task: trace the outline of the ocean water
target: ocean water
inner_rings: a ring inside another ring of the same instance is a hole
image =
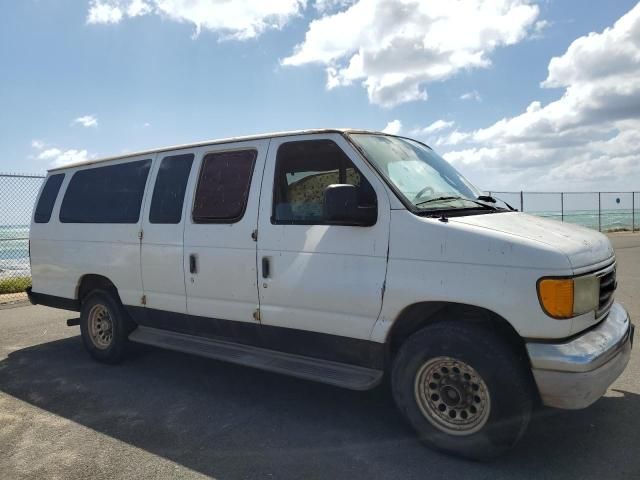
[[[30,276],[30,267],[28,253],[28,247],[29,225],[16,225],[14,226],[0,226],[0,278]]]
[[[15,225],[13,226],[0,226],[0,279],[10,277],[30,275],[30,267],[28,255],[28,245],[29,225]],[[618,209],[616,210],[603,210],[600,220],[601,231],[632,230],[633,213],[631,209]],[[563,221],[594,229],[599,229],[598,210],[575,210],[566,212],[565,211]],[[551,211],[540,211],[538,212],[526,212],[536,215],[561,221],[562,217],[561,212]],[[635,229],[640,231],[640,210],[635,211]]]
[[[622,230],[632,230],[632,222],[635,222],[635,230],[640,230],[640,210],[635,209],[635,219],[632,209],[618,209],[614,210],[603,210],[599,220],[597,210],[573,210],[564,212],[564,216],[558,211],[525,212],[544,217],[575,224],[594,229],[600,229],[604,232]]]

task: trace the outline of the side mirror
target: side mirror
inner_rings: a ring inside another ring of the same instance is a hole
[[[378,210],[374,207],[359,208],[358,203],[358,191],[357,187],[347,184],[334,184],[329,186],[324,190],[323,211],[323,216],[325,221],[330,224],[366,226],[375,224]]]

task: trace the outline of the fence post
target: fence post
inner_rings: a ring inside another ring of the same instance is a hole
[[[564,221],[564,192],[561,192],[561,221]]]
[[[525,211],[523,209],[523,191],[520,191],[520,210],[521,212]]]
[[[601,192],[598,192],[598,230],[601,231]]]
[[[632,192],[632,233],[635,232],[635,192],[636,191]]]

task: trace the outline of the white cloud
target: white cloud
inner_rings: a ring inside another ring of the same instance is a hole
[[[253,0],[214,1],[209,0],[91,0],[89,11],[87,17],[87,23],[117,23],[127,18],[154,14],[170,20],[194,24],[196,36],[203,29],[219,33],[222,38],[246,39],[253,38],[270,29],[281,29],[286,23],[299,14],[306,5],[306,0],[275,0],[271,1]]]
[[[97,127],[98,125],[98,119],[93,115],[86,115],[77,118],[73,120],[72,124],[78,124],[88,128],[91,127]]]
[[[59,156],[54,159],[53,164],[55,166],[61,166],[81,162],[87,161],[90,157],[87,150],[79,150],[71,149],[62,152]]]
[[[526,0],[475,0],[453,1],[383,0],[358,0],[345,10],[326,14],[310,23],[303,42],[296,46],[293,53],[281,61],[282,65],[298,66],[308,64],[320,64],[326,67],[328,89],[359,83],[367,89],[370,102],[387,108],[406,102],[427,99],[426,84],[447,79],[462,71],[490,66],[490,53],[498,47],[517,43],[530,34],[540,9]]]
[[[123,11],[116,2],[104,2],[97,0],[92,0],[89,12],[87,18],[87,23],[92,24],[107,23],[119,23],[123,17]]]
[[[62,152],[60,149],[56,148],[48,148],[40,153],[37,157],[40,160],[50,160],[58,157]]]
[[[399,134],[402,128],[402,124],[398,119],[388,122],[384,129],[382,131],[389,134],[395,135]]]
[[[152,12],[152,8],[150,4],[143,0],[132,0],[127,7],[126,12],[128,17],[134,17],[148,14]]]
[[[314,3],[314,7],[318,12],[323,13],[343,8],[352,4],[358,0],[316,0]]]
[[[50,166],[55,167],[86,161],[90,159],[90,156],[86,150],[77,150],[75,149],[61,150],[57,148],[50,148],[41,152],[36,158],[39,160],[44,160],[48,161]]]
[[[551,22],[550,22],[546,20],[540,20],[535,22],[533,30],[533,35],[532,33],[531,38],[535,39],[539,39],[543,37],[544,35],[544,31],[551,26]]]
[[[481,96],[477,90],[472,90],[461,95],[460,98],[462,100],[473,100],[479,102],[483,101]]]
[[[470,132],[460,132],[465,138],[459,136],[457,144],[464,144],[464,148],[446,153],[446,157],[459,166],[485,188],[566,189],[636,189],[640,175],[640,3],[602,33],[591,33],[575,40],[563,55],[550,60],[547,79],[542,82],[541,87],[564,89],[560,98],[545,105],[535,100],[519,115],[497,121],[493,125]],[[441,144],[457,145],[454,138]]]
[[[463,132],[456,130],[446,136],[438,138],[436,141],[436,145],[440,146],[443,145],[457,145],[467,140],[471,137],[471,133]]]
[[[456,123],[453,121],[447,121],[439,119],[427,126],[422,128],[417,128],[409,132],[413,135],[421,136],[428,135],[432,134],[439,131],[450,129]]]
[[[439,119],[424,127],[415,128],[408,133],[420,139],[431,146],[451,145],[456,144],[464,139],[459,136],[467,134],[463,134],[456,129],[456,130],[446,135],[442,135],[453,128],[456,122],[452,121],[448,121],[441,119]]]
[[[31,145],[37,152],[35,155],[30,157],[42,161],[46,161],[50,167],[57,167],[69,164],[81,162],[89,160],[96,156],[89,154],[87,150],[73,149],[61,149],[57,147],[48,145],[42,141],[34,140]]]

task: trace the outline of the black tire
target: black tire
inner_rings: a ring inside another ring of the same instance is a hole
[[[530,419],[535,396],[530,375],[523,361],[506,341],[481,324],[458,322],[443,322],[430,325],[412,335],[402,345],[393,362],[391,383],[394,398],[397,405],[424,443],[437,450],[474,460],[487,460],[497,457],[515,445],[525,431]],[[475,415],[476,426],[463,426],[468,430],[454,434],[447,430],[446,422],[450,421],[443,412],[446,407],[446,414],[457,415],[460,422],[470,421],[471,415]],[[446,358],[455,359],[457,374],[446,368]],[[484,393],[479,403],[473,392],[477,386]],[[463,372],[476,373],[480,377],[465,375],[463,380],[460,368]],[[442,407],[446,400],[456,405]],[[454,385],[456,392],[451,392],[450,384]],[[431,379],[422,384],[424,378]],[[442,368],[446,370],[446,374],[441,373]]]
[[[115,294],[104,290],[94,290],[82,302],[80,323],[82,340],[86,349],[93,358],[101,363],[115,364],[121,362],[125,355],[128,342],[128,336],[135,326]],[[105,329],[99,331],[104,333],[100,335],[92,334],[91,317],[101,311],[106,311],[111,325],[110,334],[104,334]],[[110,341],[105,340],[110,337]]]

